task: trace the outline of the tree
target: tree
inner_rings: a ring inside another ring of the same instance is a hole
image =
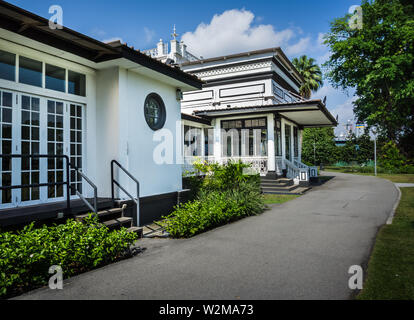
[[[413,154],[414,146],[414,139],[406,139],[414,136],[414,12],[412,1],[406,0],[379,0],[371,1],[363,0],[361,5],[363,14],[362,29],[351,29],[348,22],[350,15],[334,20],[331,24],[331,29],[325,38],[325,43],[329,46],[332,53],[330,59],[323,65],[327,70],[326,76],[334,87],[343,89],[356,88],[357,99],[354,103],[354,110],[359,122],[365,122],[370,126],[377,126],[381,135],[392,141],[396,141],[404,152]]]
[[[318,66],[313,58],[308,58],[305,54],[299,58],[294,58],[292,62],[295,67],[305,80],[304,84],[300,87],[300,94],[304,97],[308,99],[311,97],[311,93],[316,91],[323,85],[322,74],[320,67]]]
[[[345,146],[338,147],[338,160],[349,163],[355,162],[359,164],[364,164],[374,159],[374,143],[371,139],[369,135],[369,131],[367,129],[363,136],[357,137],[353,134],[346,142]]]
[[[335,136],[333,128],[306,128],[303,133],[302,154],[302,160],[306,163],[317,165],[322,164],[331,164],[337,162],[337,149],[335,143]]]

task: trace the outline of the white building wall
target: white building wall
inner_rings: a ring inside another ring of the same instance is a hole
[[[96,184],[98,187],[98,196],[103,197],[109,197],[111,193],[110,161],[118,158],[119,152],[119,69],[116,67],[108,69],[97,71],[97,90],[96,135],[96,160],[95,164],[97,173]]]
[[[176,141],[181,142],[181,127],[176,125],[181,121],[180,103],[176,98],[176,88],[130,71],[122,70],[120,80],[121,85],[120,90],[123,97],[120,110],[121,126],[127,125],[121,129],[121,136],[126,138],[128,142],[128,151],[125,157],[126,149],[122,150],[119,156],[124,166],[140,181],[141,187],[141,196],[147,196],[172,192],[177,191],[182,189],[182,169],[181,164],[176,164],[177,154],[177,150],[179,154],[181,149],[177,149]],[[154,136],[155,132],[150,128],[146,122],[144,112],[144,105],[146,97],[153,92],[158,94],[163,99],[166,110],[166,121],[162,130],[168,130],[171,140],[169,145],[172,149],[173,155],[173,163],[158,165],[154,160],[154,150],[162,142],[154,141]],[[135,195],[135,184],[129,183],[130,189]]]
[[[120,162],[140,183],[140,193],[141,197],[149,196],[177,191],[182,189],[182,180],[181,165],[176,163],[177,146],[174,141],[181,141],[181,130],[176,131],[176,124],[181,120],[180,105],[176,98],[176,88],[162,83],[132,71],[121,68],[112,68],[98,72],[97,99],[97,161],[96,165],[98,174],[97,184],[99,188],[99,196],[107,197],[111,196],[110,163],[114,159]],[[161,96],[166,108],[166,122],[162,130],[168,130],[171,140],[169,144],[173,152],[173,164],[158,165],[154,160],[154,150],[161,142],[153,140],[155,132],[150,128],[146,122],[144,114],[144,105],[146,97],[153,92]],[[116,170],[119,174],[118,180],[134,197],[136,194],[136,184],[120,171]],[[127,197],[121,192],[120,197]]]
[[[228,106],[234,107],[257,106],[270,105],[274,103],[271,78],[266,80],[246,81],[247,82],[213,86],[204,88],[202,91],[197,91],[186,94],[184,94],[184,99],[182,102],[182,112],[188,114],[192,114],[195,110],[199,111],[224,108]]]

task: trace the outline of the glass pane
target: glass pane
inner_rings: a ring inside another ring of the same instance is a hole
[[[32,125],[37,126],[39,126],[39,113],[35,112],[32,112]]]
[[[11,158],[3,158],[2,161],[2,171],[11,171],[12,169],[12,165],[11,167],[12,162]]]
[[[2,106],[10,107],[11,109],[12,105],[12,93],[7,92],[3,92],[2,99]]]
[[[30,140],[30,127],[26,126],[22,126],[21,131],[21,138],[24,140]]]
[[[29,110],[30,110],[30,97],[26,96],[22,96],[22,109]]]
[[[63,103],[61,102],[57,102],[56,105],[56,114],[64,115],[63,114]]]
[[[7,123],[11,123],[12,121],[12,110],[7,108],[3,108],[2,113],[2,121]]]
[[[38,98],[32,98],[32,110],[35,111],[39,111],[40,109],[39,110],[40,99]]]
[[[50,100],[48,100],[48,113],[55,113],[55,102]]]
[[[11,141],[7,140],[3,140],[2,143],[2,153],[8,155],[6,154],[11,154]]]
[[[49,89],[58,91],[65,92],[65,69],[47,64],[46,65],[46,88]]]
[[[15,65],[16,57],[14,54],[3,51],[0,50],[0,78],[6,80],[15,81]]]
[[[11,139],[12,137],[12,129],[11,125],[7,124],[3,124],[2,127],[2,138],[5,139]]]
[[[19,59],[19,82],[22,83],[36,86],[41,87],[42,85],[42,62],[34,60],[20,56]]]
[[[69,93],[81,96],[85,96],[86,94],[86,79],[85,75],[74,72],[69,70],[68,73],[68,91]]]

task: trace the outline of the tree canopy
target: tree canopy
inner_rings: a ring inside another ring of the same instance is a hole
[[[330,59],[323,65],[327,70],[326,76],[334,87],[344,89],[355,88],[357,97],[354,103],[354,112],[360,122],[365,122],[370,126],[377,126],[381,135],[392,141],[396,142],[404,153],[413,156],[414,144],[414,8],[411,0],[377,0],[373,1],[363,0],[361,5],[363,17],[361,29],[350,28],[348,21],[350,14],[335,20],[331,23],[331,31],[326,35],[325,42],[329,47],[332,53]]]
[[[316,63],[316,61],[312,58],[308,58],[305,54],[299,58],[294,58],[292,61],[293,64],[300,74],[301,74],[305,81],[300,89],[300,94],[304,97],[308,99],[311,97],[311,93],[316,91],[323,85],[322,74],[320,67]]]
[[[334,138],[335,138],[334,129],[332,128],[306,128],[303,133],[302,154],[302,158],[304,162],[309,164],[318,165],[321,163],[326,164],[330,164],[336,162],[336,156],[337,150]]]

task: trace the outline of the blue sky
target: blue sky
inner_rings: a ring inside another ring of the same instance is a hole
[[[312,1],[302,0],[265,0],[247,1],[225,0],[193,1],[184,0],[178,1],[100,0],[56,0],[50,1],[36,0],[8,0],[14,4],[44,17],[49,17],[48,9],[52,5],[60,5],[63,9],[63,22],[65,26],[103,41],[119,38],[138,49],[148,49],[156,46],[156,42],[161,38],[170,41],[173,24],[177,25],[177,32],[187,44],[190,52],[207,57],[275,46],[281,46],[290,58],[305,54],[314,58],[320,63],[324,62],[329,55],[329,51],[321,42],[323,34],[329,31],[329,24],[334,18],[344,16],[352,5],[359,4],[359,0]],[[334,116],[339,115],[340,122],[344,123],[352,117],[352,92],[348,95],[331,87],[326,80],[324,87],[313,96],[317,98],[328,97],[327,104]],[[337,134],[343,129],[340,125]]]

